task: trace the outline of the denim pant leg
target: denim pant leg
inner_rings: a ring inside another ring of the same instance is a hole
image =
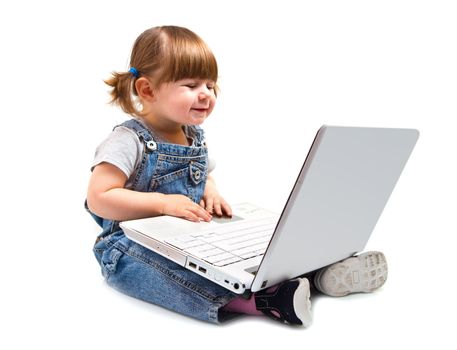
[[[210,322],[217,323],[235,316],[219,309],[231,300],[237,297],[237,295],[160,255],[139,245],[125,237],[122,231],[117,231],[94,245],[94,253],[101,266],[103,275],[110,286],[128,295],[166,308],[191,317]]]

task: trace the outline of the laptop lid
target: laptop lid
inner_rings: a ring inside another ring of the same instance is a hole
[[[318,132],[279,220],[276,229],[254,279],[251,290],[257,291],[341,260],[363,250],[414,147],[419,135],[418,130],[410,129],[378,128],[323,126]]]

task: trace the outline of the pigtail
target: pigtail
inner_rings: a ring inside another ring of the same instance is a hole
[[[107,85],[111,87],[110,96],[111,94],[111,99],[110,103],[120,106],[124,112],[133,115],[138,115],[139,113],[136,107],[136,101],[135,97],[136,95],[136,91],[134,86],[134,82],[136,78],[130,71],[125,73],[113,72],[111,78],[104,81]]]

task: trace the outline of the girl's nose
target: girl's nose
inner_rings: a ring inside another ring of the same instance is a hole
[[[208,86],[206,81],[199,86],[198,99],[201,101],[208,99],[210,99],[214,94],[214,88]]]
[[[207,88],[203,88],[205,89],[201,91],[198,96],[199,98],[199,100],[204,100],[210,97],[211,95],[210,96],[210,92]]]

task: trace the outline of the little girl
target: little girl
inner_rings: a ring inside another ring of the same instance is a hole
[[[85,206],[103,229],[94,246],[94,252],[108,284],[126,294],[198,319],[218,323],[236,313],[267,315],[282,322],[307,326],[311,323],[310,301],[310,285],[307,278],[301,277],[253,294],[248,300],[127,239],[119,225],[119,221],[162,215],[170,215],[197,222],[211,220],[213,215],[232,216],[231,208],[217,190],[210,172],[214,169],[214,161],[209,159],[203,131],[200,126],[211,113],[216,102],[218,73],[216,60],[209,48],[196,34],[185,28],[173,26],[164,26],[147,29],[136,40],[131,53],[130,68],[127,72],[115,73],[106,82],[111,88],[112,102],[118,105],[133,118],[114,128],[111,134],[97,147]],[[369,292],[383,284],[388,273],[383,253],[371,252],[347,259],[320,271],[314,277],[316,288],[329,295],[343,295],[355,292]],[[361,274],[357,281],[353,278],[355,272]]]

